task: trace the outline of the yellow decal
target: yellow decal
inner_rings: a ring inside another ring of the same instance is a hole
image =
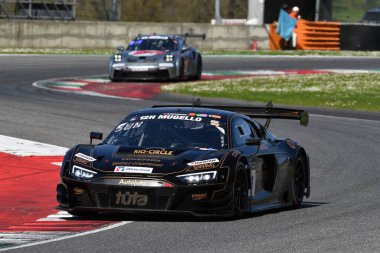
[[[135,150],[134,149],[133,154],[150,155],[163,155],[172,156],[174,151],[162,150]]]
[[[201,193],[197,194],[192,194],[192,200],[199,200],[207,198],[207,193]]]
[[[83,194],[83,189],[78,187],[74,187],[76,188],[73,188],[73,192],[75,195],[79,195]]]

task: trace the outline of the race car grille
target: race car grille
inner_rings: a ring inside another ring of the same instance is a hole
[[[97,194],[98,199],[100,207],[107,208],[136,209],[146,209],[163,210],[167,209],[167,206],[169,199],[172,195],[172,189],[158,189],[123,187],[110,187],[107,192],[101,192]]]
[[[131,58],[127,59],[127,62],[144,62],[142,63],[147,62],[155,62],[158,60],[154,58],[138,57],[140,58]]]
[[[131,79],[151,79],[160,78],[165,79],[169,78],[169,75],[167,70],[159,70],[161,71],[149,72],[127,72],[125,75],[126,78]]]

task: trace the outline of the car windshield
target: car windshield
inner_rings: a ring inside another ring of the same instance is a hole
[[[220,115],[190,113],[162,113],[158,114],[141,115],[128,117],[117,126],[104,141],[103,144],[117,145],[148,148],[148,147],[188,149],[186,148],[212,149],[221,149],[226,148],[227,144],[226,131],[226,125],[224,120]]]
[[[367,12],[363,18],[363,22],[380,22],[380,12]]]
[[[167,50],[171,51],[175,51],[177,47],[176,45],[176,41],[168,37],[162,36],[158,36],[154,37],[146,37],[138,38],[132,41],[129,45],[127,49],[128,51],[149,50],[156,50],[163,51]]]

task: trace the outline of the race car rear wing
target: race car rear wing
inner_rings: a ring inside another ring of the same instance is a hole
[[[183,34],[180,34],[178,35],[186,38],[201,38],[203,40],[207,39],[206,38],[206,34],[194,34],[187,33]]]
[[[180,36],[185,38],[202,38],[200,39],[205,40],[206,38],[206,34],[192,34],[188,33],[182,34],[158,34],[155,33],[151,34],[138,34],[137,37],[141,37],[145,36],[149,37],[150,36]]]
[[[198,100],[194,100],[192,105],[156,105],[152,106],[153,108],[164,107],[202,107],[206,108],[223,110],[235,112],[243,114],[251,118],[263,118],[267,120],[264,126],[266,128],[268,128],[271,121],[271,119],[284,119],[299,120],[301,125],[306,126],[308,125],[309,115],[307,111],[303,110],[292,109],[282,108],[274,108],[272,102],[270,102],[264,107],[257,107],[235,106],[229,106],[207,105],[201,106],[200,101]]]

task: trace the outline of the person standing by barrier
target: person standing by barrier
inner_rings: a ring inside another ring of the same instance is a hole
[[[291,11],[289,15],[293,18],[296,19],[300,19],[301,15],[300,17],[299,12],[300,11],[299,7],[295,6],[294,6]]]
[[[291,42],[292,34],[298,20],[291,17],[289,12],[287,12],[292,10],[286,5],[284,5],[280,10],[277,27],[276,32],[281,36],[283,40],[281,43],[283,49],[292,49],[292,44]]]
[[[299,14],[299,7],[295,6],[294,6],[291,11],[289,15],[293,18],[297,20],[301,18],[301,16]],[[297,35],[294,31],[294,29],[292,33],[291,43],[293,48],[296,48],[297,42]]]

